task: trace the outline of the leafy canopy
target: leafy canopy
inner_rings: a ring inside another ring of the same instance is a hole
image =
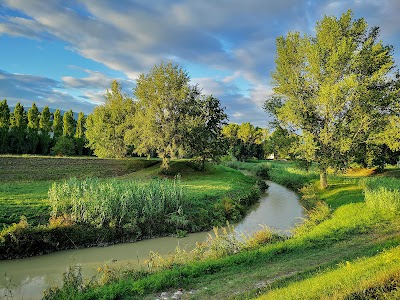
[[[274,96],[266,101],[264,108],[275,116],[281,126],[302,134],[302,144],[306,151],[308,160],[316,161],[320,165],[321,175],[321,186],[326,188],[326,168],[335,167],[348,161],[352,156],[352,151],[367,141],[368,137],[374,129],[382,127],[387,121],[386,117],[394,111],[396,99],[394,95],[391,73],[393,66],[392,47],[383,45],[378,39],[379,29],[373,27],[370,31],[364,19],[354,19],[350,10],[338,18],[325,16],[323,20],[317,23],[315,36],[301,35],[297,32],[289,32],[286,37],[278,37],[276,41],[277,50],[275,59],[276,67],[272,74]]]

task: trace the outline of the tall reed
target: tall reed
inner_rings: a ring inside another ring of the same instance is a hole
[[[155,179],[145,183],[136,181],[101,180],[94,178],[89,178],[82,180],[72,178],[60,183],[54,183],[48,193],[51,206],[51,216],[55,219],[60,216],[68,215],[73,222],[79,224],[86,224],[98,227],[108,226],[131,231],[139,234],[152,235],[176,231],[176,229],[184,229],[187,224],[185,209],[187,198],[178,178],[174,180]]]

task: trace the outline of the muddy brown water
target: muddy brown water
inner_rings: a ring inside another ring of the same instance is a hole
[[[133,243],[119,244],[106,247],[96,247],[61,251],[41,256],[19,259],[0,261],[0,299],[40,299],[43,294],[43,290],[52,286],[60,285],[62,281],[62,274],[67,270],[69,266],[78,265],[82,266],[83,275],[87,278],[91,277],[97,272],[97,268],[106,265],[113,266],[136,267],[148,259],[150,250],[164,255],[173,252],[177,246],[190,250],[194,248],[197,242],[203,242],[207,237],[209,232],[192,233],[183,238],[164,237],[141,241]],[[260,202],[251,207],[246,217],[239,223],[235,225],[235,230],[239,233],[250,234],[260,229],[260,225],[265,225],[270,227],[282,234],[290,235],[290,230],[304,215],[303,209],[299,203],[299,198],[296,193],[278,184],[268,181],[269,187],[268,192],[261,197]]]

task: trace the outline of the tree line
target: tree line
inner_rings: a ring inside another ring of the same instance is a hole
[[[242,160],[250,158],[264,158],[264,151],[269,131],[254,126],[248,122],[240,125],[227,123],[227,116],[218,99],[211,95],[203,95],[197,85],[190,85],[190,78],[187,72],[177,65],[162,62],[152,68],[148,74],[141,74],[134,89],[135,99],[123,93],[121,85],[114,79],[105,95],[105,103],[94,108],[93,112],[86,117],[82,111],[78,115],[78,120],[74,119],[72,110],[66,111],[63,116],[58,108],[52,114],[47,106],[40,112],[34,102],[27,112],[19,102],[11,113],[6,98],[0,104],[0,131],[1,144],[0,153],[72,155],[87,155],[93,154],[101,158],[120,158],[133,155],[153,157],[159,156],[162,160],[162,168],[167,171],[171,159],[185,157],[197,159],[202,170],[207,159],[215,159],[222,155],[228,154]]]
[[[83,112],[80,112],[76,121],[71,109],[62,115],[60,110],[56,109],[54,113],[51,113],[49,107],[46,105],[40,113],[35,101],[27,112],[19,101],[14,108],[12,113],[5,98],[0,104],[0,153],[27,154],[41,154],[45,155],[52,154],[77,155],[90,154],[89,150],[85,148],[85,139],[84,135],[85,127],[85,116]]]

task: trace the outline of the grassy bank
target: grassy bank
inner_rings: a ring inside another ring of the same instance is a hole
[[[3,226],[0,236],[0,251],[2,259],[35,255],[64,249],[107,244],[123,241],[133,241],[156,236],[175,234],[179,235],[212,228],[212,226],[225,224],[227,220],[238,221],[243,217],[248,206],[256,202],[260,196],[255,184],[255,179],[244,176],[241,172],[222,166],[208,166],[205,172],[199,171],[196,166],[189,161],[174,161],[168,174],[160,174],[159,161],[140,159],[110,160],[71,158],[19,157],[0,157],[1,168],[11,168],[6,180],[0,184],[1,219]],[[179,192],[175,191],[174,177],[179,174]],[[35,169],[36,163],[38,171],[36,176],[31,174]],[[97,174],[101,177],[92,178],[93,174]],[[25,177],[23,165],[26,161]]]
[[[400,215],[398,191],[400,184],[399,179],[390,178],[384,175],[364,177],[343,175],[330,178],[331,186],[322,192],[313,185],[317,173],[295,170],[293,164],[282,163],[272,164],[270,175],[274,181],[273,169],[282,171],[279,175],[281,182],[293,186],[301,182],[308,185],[304,195],[316,198],[315,204],[309,209],[309,220],[295,230],[295,234],[291,239],[280,240],[268,239],[264,245],[246,249],[232,255],[236,251],[222,251],[218,258],[208,257],[195,261],[189,259],[174,260],[158,269],[139,270],[108,277],[102,274],[103,282],[93,282],[89,287],[75,275],[75,281],[69,281],[62,290],[49,291],[48,298],[62,299],[68,296],[78,299],[125,299],[138,298],[153,299],[159,297],[161,292],[172,292],[182,289],[185,297],[189,299],[246,299],[250,298],[273,299],[398,299],[400,284],[399,275]],[[233,243],[227,243],[217,239],[216,244],[209,246],[217,249],[233,247]],[[181,257],[182,253],[178,252],[175,256]],[[74,294],[77,289],[80,294]]]

